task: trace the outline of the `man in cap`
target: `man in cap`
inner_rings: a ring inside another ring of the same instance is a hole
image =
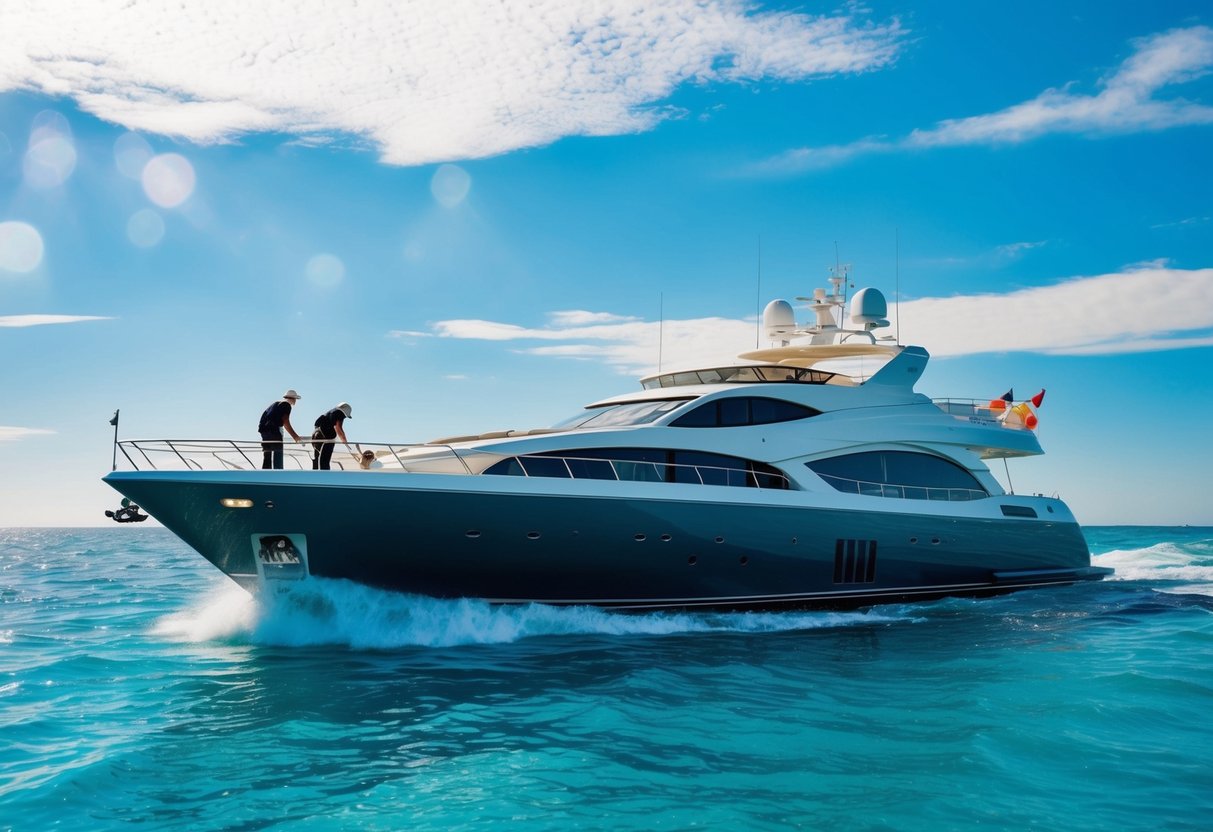
[[[335,442],[338,436],[348,449],[349,444],[343,429],[344,420],[352,417],[352,408],[347,402],[343,402],[315,419],[315,429],[312,436],[314,449],[313,470],[329,470]]]
[[[300,437],[291,424],[289,416],[292,408],[301,396],[293,389],[288,389],[282,397],[269,405],[262,414],[258,429],[262,440],[263,456],[262,469],[282,469],[284,464],[283,427],[295,441],[300,441]]]

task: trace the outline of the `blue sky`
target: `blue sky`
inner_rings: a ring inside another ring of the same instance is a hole
[[[305,2],[166,4],[11,2],[0,8],[0,510],[0,525],[99,525],[117,496],[98,481],[110,466],[111,413],[121,407],[123,438],[254,438],[258,413],[288,386],[302,392],[297,428],[343,399],[352,403],[351,440],[413,442],[459,433],[550,425],[592,400],[635,389],[638,375],[663,366],[723,358],[754,346],[755,311],[769,299],[809,294],[840,256],[856,281],[897,297],[901,336],[935,355],[919,388],[928,395],[983,398],[1048,388],[1039,430],[1046,456],[1010,463],[1015,490],[1061,494],[1085,523],[1212,524],[1213,399],[1213,17],[1206,4],[1021,3],[1005,9],[970,3],[802,5],[686,3],[366,3],[341,9]]]

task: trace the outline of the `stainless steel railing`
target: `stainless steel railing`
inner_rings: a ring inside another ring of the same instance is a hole
[[[523,476],[650,482],[670,482],[709,485],[787,489],[791,486],[788,477],[776,471],[771,471],[680,463],[614,459],[568,455],[539,454],[510,457],[516,461]]]
[[[123,440],[117,443],[118,450],[133,470],[254,470],[262,468],[263,446],[281,445],[284,469],[311,470],[315,444],[335,444],[340,448],[343,444],[336,440],[321,440],[317,442],[307,438],[299,441],[264,442],[257,440],[189,439]],[[438,472],[472,473],[464,458],[451,447],[444,445],[357,443],[358,454],[336,450],[330,463],[332,469],[352,471],[375,468],[395,468],[401,470],[423,470]],[[371,450],[370,460],[364,460],[361,451]]]
[[[823,474],[817,474],[838,491],[863,495],[893,498],[947,501],[964,501],[982,499],[990,495],[978,489],[917,486],[870,482]]]

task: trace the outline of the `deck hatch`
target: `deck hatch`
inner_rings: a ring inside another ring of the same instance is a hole
[[[874,583],[876,573],[877,541],[860,539],[836,539],[833,580],[834,584]]]

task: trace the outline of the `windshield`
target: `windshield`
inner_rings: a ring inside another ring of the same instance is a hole
[[[586,409],[554,425],[555,429],[569,429],[591,427],[607,427],[637,425],[650,423],[686,403],[689,399],[665,399],[657,401],[642,401]]]

